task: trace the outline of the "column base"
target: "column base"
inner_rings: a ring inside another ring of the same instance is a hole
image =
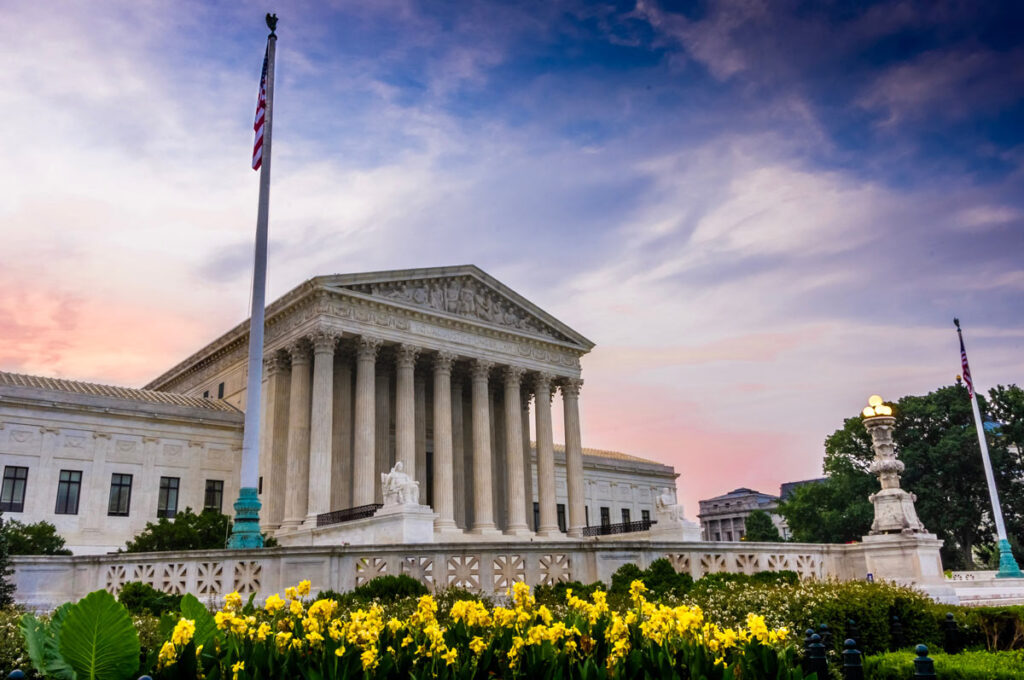
[[[461,529],[456,524],[453,520],[445,520],[439,519],[434,521],[434,528],[435,532],[446,533],[450,533],[457,532],[461,533]]]
[[[504,531],[504,535],[508,536],[525,537],[531,537],[535,534],[524,524],[519,526],[510,526]]]
[[[541,537],[549,538],[558,537],[562,537],[565,535],[557,527],[543,527],[536,532],[536,536]]]
[[[486,536],[499,536],[503,535],[501,531],[496,528],[494,524],[487,524],[489,525],[474,526],[468,533],[475,535]]]

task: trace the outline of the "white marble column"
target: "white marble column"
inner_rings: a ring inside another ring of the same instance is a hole
[[[414,376],[415,409],[414,418],[415,435],[414,440],[416,467],[414,476],[410,473],[411,477],[420,483],[421,495],[421,503],[426,504],[428,487],[427,480],[426,435],[426,419],[427,415],[426,396],[426,377],[418,372]]]
[[[454,518],[457,526],[461,529],[467,529],[466,502],[467,495],[465,458],[463,406],[463,386],[461,377],[450,378],[450,395],[451,429],[453,468],[453,490]],[[435,395],[435,418],[437,408],[436,404],[437,398]]]
[[[490,408],[488,382],[490,370],[493,364],[487,361],[477,359],[472,365],[472,411],[473,453],[474,513],[472,533],[496,535],[501,534],[495,527],[493,519],[491,472],[492,460],[490,423],[489,412]]]
[[[288,433],[290,382],[290,361],[286,352],[275,351],[264,360],[264,372],[266,379],[263,394],[264,407],[261,436],[260,473],[262,480],[262,497],[261,528],[265,530],[276,530],[284,520],[286,496]],[[229,513],[229,509],[226,505],[221,512]],[[224,501],[231,501],[225,492]]]
[[[506,462],[506,510],[507,524],[505,533],[509,535],[530,535],[525,513],[525,499],[522,420],[522,409],[520,401],[521,381],[525,369],[510,365],[504,369],[504,395],[506,444],[505,448]]]
[[[393,465],[393,454],[391,444],[391,410],[392,406],[391,393],[391,373],[387,366],[381,364],[375,375],[375,449],[374,496],[374,502],[382,504],[382,491],[379,483],[380,475],[389,472]]]
[[[582,528],[586,525],[585,514],[585,502],[581,431],[579,411],[579,393],[583,383],[582,379],[569,378],[563,381],[560,387],[562,393],[564,421],[568,509],[567,524],[568,534],[573,537],[582,537]]]
[[[396,354],[396,462],[402,462],[406,474],[416,480],[417,466],[415,443],[415,400],[414,377],[416,358],[419,352],[418,348],[402,343],[397,349]]]
[[[334,369],[334,352],[339,338],[335,333],[325,330],[317,330],[311,336],[314,351],[308,480],[308,503],[305,524],[315,528],[317,515],[330,511],[332,456]]]
[[[334,416],[332,420],[333,425],[331,511],[352,507],[352,455],[353,433],[353,401],[351,357],[347,353],[337,352],[334,371]]]
[[[293,343],[288,349],[292,363],[289,411],[289,432],[287,454],[286,494],[285,515],[281,528],[286,529],[295,529],[305,520],[308,498],[311,389],[310,374],[310,358],[308,341],[303,338]]]
[[[379,487],[375,477],[375,367],[376,357],[381,344],[381,339],[364,336],[357,341],[356,387],[354,422],[353,473],[353,490],[352,505],[356,507],[374,503],[375,489]]]
[[[552,388],[551,383],[553,375],[541,373],[536,376],[534,384],[537,449],[539,524],[537,534],[541,536],[559,535],[555,490],[555,475],[551,407]]]
[[[491,463],[491,489],[493,520],[497,529],[504,530],[506,524],[504,495],[504,478],[505,472],[503,411],[498,404],[498,391],[502,388],[498,384],[491,382],[489,386],[489,404]]]
[[[529,391],[524,387],[521,391],[521,424],[523,459],[524,485],[524,510],[528,528],[535,531],[536,527],[534,522],[533,505],[534,474],[531,458],[532,449],[530,435],[530,416],[529,405],[531,396]]]
[[[433,509],[439,515],[435,522],[435,530],[442,532],[457,532],[454,510],[454,480],[451,387],[451,370],[455,355],[451,353],[441,351],[434,358],[433,427],[434,470]]]

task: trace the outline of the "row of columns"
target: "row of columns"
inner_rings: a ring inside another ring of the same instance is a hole
[[[500,366],[504,409],[494,414],[505,440],[498,443],[491,419],[491,384],[495,363],[479,358],[470,358],[471,420],[466,424],[463,414],[463,383],[451,377],[457,355],[443,350],[431,354],[433,377],[433,508],[438,516],[434,527],[438,532],[456,531],[461,525],[478,534],[501,534],[495,521],[493,478],[504,487],[504,533],[511,535],[529,535],[534,481],[529,462],[529,388],[534,393],[537,454],[538,536],[559,534],[556,507],[551,401],[556,388],[562,392],[565,427],[569,535],[579,536],[585,523],[583,471],[578,400],[582,380],[532,373],[519,366]],[[288,361],[279,354],[267,360],[264,414],[263,475],[272,475],[273,489],[285,485],[284,508],[278,507],[279,499],[270,496],[264,506],[272,529],[280,516],[280,529],[315,526],[317,515],[342,508],[332,506],[332,485],[343,484],[351,477],[351,492],[339,495],[354,507],[380,502],[379,473],[389,469],[388,450],[390,413],[389,376],[376,370],[378,354],[383,344],[382,339],[362,335],[355,340],[355,388],[352,400],[335,405],[335,396],[348,401],[349,391],[337,387],[352,384],[351,368],[343,362],[336,367],[334,357],[340,335],[320,329],[287,347],[291,368],[285,409],[283,377]],[[395,457],[413,479],[426,480],[426,381],[414,371],[422,349],[402,343],[395,348]],[[340,446],[334,414],[344,417],[351,412],[351,455],[332,456]],[[470,456],[472,475],[468,478],[461,458],[466,425],[472,435]],[[464,490],[470,499],[455,506],[456,488]],[[287,421],[287,439],[282,438],[279,424]]]

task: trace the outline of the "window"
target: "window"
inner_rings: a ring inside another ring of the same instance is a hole
[[[82,472],[73,470],[60,470],[55,513],[74,515],[78,514]]]
[[[643,522],[649,522],[650,520],[650,511],[648,510],[642,510],[641,513]]]
[[[726,541],[732,541],[733,539],[733,534],[731,531],[727,531],[726,534]]]
[[[715,532],[714,537],[714,541],[721,541],[721,536],[720,532]]]
[[[132,474],[113,473],[112,477],[110,493],[108,505],[108,516],[129,516],[132,485]]]
[[[202,397],[205,399],[209,398],[209,390],[205,390],[207,391],[204,391]]]
[[[222,382],[218,384],[217,393],[217,398],[219,399],[223,399],[224,395],[225,388],[225,384],[226,383]]]
[[[221,480],[206,480],[204,504],[204,509],[212,509],[219,512],[222,510],[224,482]]]
[[[590,526],[589,517],[589,506],[585,506],[585,524],[586,526]]]
[[[567,531],[566,519],[566,515],[565,504],[557,504],[557,520],[558,526],[560,531],[564,533]]]
[[[631,522],[631,513],[630,509],[626,508],[622,508],[621,512],[622,522],[627,524]]]
[[[610,509],[607,507],[600,507],[600,516],[601,526],[605,527],[610,525]]]
[[[539,503],[534,501],[533,506],[534,527],[536,528],[539,527],[540,522],[539,513]]]
[[[7,512],[23,512],[27,479],[28,468],[19,466],[5,466],[2,487],[0,491],[0,511]]]
[[[158,518],[172,518],[176,515],[178,503],[178,495],[180,478],[174,477],[161,477],[158,499],[158,503],[157,514]]]

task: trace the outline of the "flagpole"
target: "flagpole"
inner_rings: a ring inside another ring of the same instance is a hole
[[[258,496],[259,444],[264,334],[265,290],[266,279],[270,180],[276,36],[277,15],[266,14],[266,22],[270,31],[267,44],[266,104],[262,148],[251,306],[247,381],[239,496],[234,505],[235,513],[233,531],[227,544],[230,549],[262,548],[264,543],[259,524],[259,513],[261,506]]]
[[[973,387],[973,376],[967,375],[972,407],[985,475],[993,511],[993,516],[996,528],[1000,559],[997,577],[1004,578],[1020,578],[1024,576],[1013,556],[1011,547],[1008,541],[1004,521],[993,472],[977,395]],[[963,364],[967,366],[966,354],[962,331],[960,327],[959,318],[954,320],[961,346]]]

